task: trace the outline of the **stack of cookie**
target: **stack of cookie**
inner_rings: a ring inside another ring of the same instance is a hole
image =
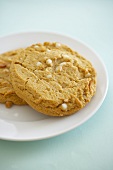
[[[18,49],[18,50],[7,52],[3,54],[0,55],[0,103],[5,103],[8,108],[12,106],[12,104],[23,105],[26,103],[25,101],[17,96],[12,85],[10,77],[10,66],[12,61],[16,56],[22,49]]]
[[[54,116],[61,116],[70,115],[76,112],[85,106],[91,99],[94,95],[96,91],[96,74],[95,70],[90,62],[84,58],[79,54],[68,47],[60,43],[52,43],[46,42],[42,44],[36,44],[29,47],[25,49],[21,49],[14,51],[5,53],[0,55],[0,103],[6,103],[6,106],[9,107],[13,104],[17,104],[20,105],[24,104],[28,104],[37,111],[47,115]]]

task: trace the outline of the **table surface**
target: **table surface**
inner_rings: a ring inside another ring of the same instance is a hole
[[[113,88],[113,76],[112,72],[113,54],[113,0],[98,0],[93,1],[87,0],[55,0],[40,0],[18,0],[20,1],[12,0],[0,0],[0,37],[11,33],[15,33],[25,31],[52,31],[70,35],[87,43],[99,53],[107,68],[109,77],[109,87],[106,99],[101,107],[93,117],[89,120],[79,127],[64,134],[56,137],[44,140],[30,142],[26,142],[0,141],[0,170],[47,170],[94,170],[113,170]]]

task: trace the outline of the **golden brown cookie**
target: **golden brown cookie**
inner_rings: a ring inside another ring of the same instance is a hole
[[[0,103],[5,103],[8,108],[12,106],[12,104],[22,105],[26,103],[25,101],[17,96],[12,86],[10,79],[10,69],[9,71],[10,65],[11,63],[13,58],[17,55],[17,53],[21,51],[23,49],[19,49],[19,50],[12,51],[4,53],[0,55]]]
[[[96,89],[96,74],[95,70],[90,62],[84,58],[79,54],[68,47],[59,43],[52,43],[46,42],[43,44],[37,44],[27,48],[24,50],[17,56],[14,59],[11,66],[11,78],[13,86],[18,96],[25,100],[31,107],[40,112],[52,116],[61,116],[70,115],[84,107],[91,99],[95,93]]]

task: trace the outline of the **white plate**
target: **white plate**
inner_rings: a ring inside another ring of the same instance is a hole
[[[43,139],[55,136],[61,134],[74,128],[80,125],[90,118],[98,110],[105,98],[107,92],[108,86],[108,78],[105,66],[104,65],[97,53],[96,53],[90,48],[85,44],[75,39],[62,35],[54,33],[44,32],[29,32],[25,33],[21,33],[7,36],[3,37],[0,38],[0,53],[6,52],[6,51],[28,46],[34,43],[48,41],[54,42],[55,41],[63,43],[69,46],[73,49],[77,51],[85,57],[92,62],[97,72],[97,90],[96,94],[88,105],[77,113],[67,117],[57,118],[46,116],[37,112],[28,106],[13,106],[12,108],[8,109],[2,104],[0,104],[0,139],[21,141],[34,140],[36,140]]]

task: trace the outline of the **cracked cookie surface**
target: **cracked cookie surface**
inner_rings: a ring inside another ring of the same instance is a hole
[[[12,86],[10,78],[10,65],[12,61],[12,60],[17,54],[17,53],[21,51],[21,49],[17,50],[11,51],[1,54],[0,55],[0,103],[5,103],[6,107],[8,107],[8,108],[12,106],[12,104],[22,105],[26,103],[24,100],[17,96]]]
[[[84,107],[91,99],[95,93],[96,89],[96,74],[95,70],[90,62],[84,58],[79,54],[68,47],[62,44],[58,43],[52,43],[46,42],[42,44],[36,44],[29,47],[21,51],[18,56],[15,57],[12,63],[11,68],[11,78],[13,86],[18,96],[25,100],[31,107],[40,112],[52,116],[61,116],[70,115],[74,113]]]

